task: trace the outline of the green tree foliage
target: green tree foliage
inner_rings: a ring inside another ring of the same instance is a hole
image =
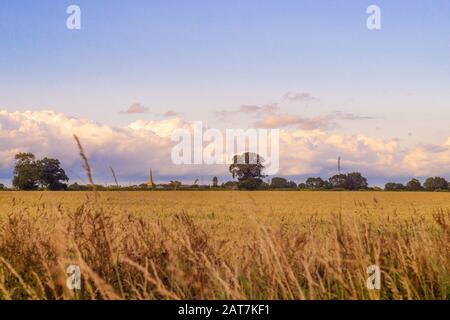
[[[297,184],[293,181],[288,181],[287,179],[280,177],[276,177],[272,178],[269,188],[274,189],[280,189],[293,188],[297,188]]]
[[[64,171],[60,166],[59,160],[55,159],[46,158],[36,161],[35,156],[31,153],[20,153],[15,156],[15,164],[13,180],[13,186],[18,189],[23,190],[35,190],[40,186],[43,188],[50,190],[62,190],[67,188],[67,184],[63,183],[69,180]]]
[[[250,178],[239,181],[238,180],[238,185],[239,189],[248,190],[255,190],[260,189],[263,183],[263,180],[259,178]]]
[[[273,177],[271,181],[270,188],[276,189],[280,188],[287,188],[288,186],[288,182],[285,178],[277,177]]]
[[[222,183],[222,187],[228,189],[233,189],[238,187],[238,183],[235,181],[226,181],[228,182]]]
[[[230,165],[229,170],[233,177],[234,178],[238,177],[238,184],[239,188],[249,190],[255,190],[260,188],[263,182],[262,178],[266,177],[263,173],[264,169],[264,160],[260,155],[253,153],[247,152],[241,155],[235,155],[233,158],[233,163]]]
[[[449,185],[445,178],[439,177],[431,177],[427,179],[424,184],[424,188],[428,191],[444,190],[448,190],[449,189]]]
[[[38,188],[38,180],[39,176],[35,160],[35,156],[31,153],[20,153],[15,155],[15,166],[13,174],[14,174],[12,183],[15,188],[22,190],[34,190]]]
[[[305,183],[299,183],[298,186],[298,188],[304,190],[302,189],[307,189],[307,187]]]
[[[347,174],[347,178],[346,189],[351,190],[358,190],[367,189],[368,185],[367,178],[363,177],[361,173],[357,172],[355,172]]]
[[[406,189],[410,191],[418,191],[422,189],[422,186],[419,180],[415,179],[413,179],[409,181],[406,186]]]
[[[48,190],[62,190],[67,189],[67,184],[63,183],[69,180],[65,172],[60,166],[60,161],[56,159],[44,158],[44,159],[36,161],[36,165],[38,174],[38,181],[40,185],[44,188]]]
[[[343,174],[337,174],[339,175],[335,175],[330,178],[329,177],[329,182],[332,188],[343,189],[345,189],[347,186],[347,175]]]
[[[218,179],[215,175],[212,180],[212,186],[215,188],[219,187],[218,186]]]
[[[179,181],[171,181],[169,185],[175,190],[178,190],[182,185],[183,184]]]
[[[390,182],[385,185],[385,190],[388,191],[400,191],[405,189],[405,187],[404,185],[399,183]]]
[[[324,188],[325,183],[324,182],[320,177],[314,178],[313,179],[312,177],[307,179],[305,184],[306,186],[306,188],[315,190]]]
[[[361,173],[357,172],[346,174],[339,174],[334,176],[329,179],[329,184],[330,188],[341,189],[352,190],[356,190],[367,189],[368,185],[367,178],[363,177]]]

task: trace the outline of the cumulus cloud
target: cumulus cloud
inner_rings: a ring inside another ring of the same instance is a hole
[[[338,127],[338,120],[370,120],[375,118],[368,116],[364,116],[351,113],[344,113],[339,111],[330,114],[309,118],[303,117],[299,115],[284,113],[285,114],[269,113],[254,123],[257,128],[281,128],[293,126],[299,129],[308,130],[315,130],[317,129],[328,130]]]
[[[172,176],[185,181],[192,177],[209,176],[229,176],[226,166],[196,166],[190,165],[176,166],[171,163],[171,150],[175,143],[170,140],[173,130],[183,128],[191,131],[193,124],[180,118],[149,121],[137,120],[124,127],[116,127],[83,119],[74,118],[52,111],[28,112],[16,112],[0,111],[0,178],[11,178],[15,153],[27,151],[35,153],[37,157],[49,156],[60,159],[72,181],[83,179],[84,175],[73,134],[79,136],[93,168],[95,180],[99,182],[112,181],[109,170],[110,164],[118,174],[120,183],[145,181],[145,176],[151,166],[156,177],[161,176]],[[425,145],[409,148],[402,146],[400,141],[394,139],[388,140],[360,134],[349,135],[325,131],[320,123],[316,125],[309,120],[285,117],[284,122],[301,123],[305,129],[296,127],[282,129],[280,135],[280,175],[296,176],[313,175],[326,177],[336,172],[336,158],[342,156],[344,171],[360,171],[367,176],[380,178],[440,175],[450,179],[450,138],[441,144]]]
[[[133,103],[127,110],[119,112],[122,114],[140,114],[148,112],[148,108],[138,103]]]

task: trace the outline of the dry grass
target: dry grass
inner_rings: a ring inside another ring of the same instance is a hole
[[[94,197],[93,193],[15,193],[5,192],[0,194],[0,299],[448,299],[450,290],[449,261],[450,226],[450,200],[443,194],[335,193],[265,192],[178,192],[102,193]],[[70,263],[81,266],[83,281],[82,291],[73,293],[67,289],[65,269]],[[369,292],[366,287],[366,267],[372,264],[380,265],[382,272],[382,290]],[[340,196],[343,202],[343,213],[338,210]]]

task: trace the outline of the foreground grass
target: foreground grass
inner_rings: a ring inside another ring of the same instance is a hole
[[[9,193],[0,197],[0,299],[448,299],[450,291],[449,259],[450,227],[450,210],[446,198],[441,195],[429,194],[325,193],[300,195],[290,192],[255,193],[233,192],[213,193],[160,192],[136,194],[119,193],[95,194]],[[66,267],[71,264],[80,265],[83,281],[82,290],[74,293],[66,288]],[[382,287],[380,291],[366,290],[367,267],[373,264],[380,266],[382,273]]]

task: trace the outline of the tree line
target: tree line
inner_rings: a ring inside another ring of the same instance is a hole
[[[273,190],[279,189],[322,190],[383,190],[379,188],[369,188],[367,179],[359,171],[346,174],[337,174],[325,180],[320,177],[310,177],[303,183],[298,184],[283,177],[274,177],[269,181],[263,181],[267,177],[264,173],[264,159],[257,154],[247,153],[234,156],[233,162],[229,167],[229,171],[235,180],[225,182],[219,185],[218,177],[213,177],[210,185],[199,185],[197,180],[191,185],[184,185],[178,181],[171,181],[170,183],[157,185],[151,189],[179,190],[206,189]],[[18,190],[59,190],[82,191],[92,190],[93,185],[82,185],[75,183],[68,185],[69,179],[61,165],[59,160],[50,158],[37,159],[33,153],[17,153],[15,157],[12,186]],[[443,177],[429,177],[423,184],[417,179],[412,179],[405,185],[400,183],[390,182],[385,185],[384,190],[389,191],[450,191],[450,183]],[[96,185],[95,188],[100,191],[107,190],[149,190],[148,184],[143,184],[125,187],[117,185],[110,186]],[[5,186],[0,183],[0,190],[6,190]]]

